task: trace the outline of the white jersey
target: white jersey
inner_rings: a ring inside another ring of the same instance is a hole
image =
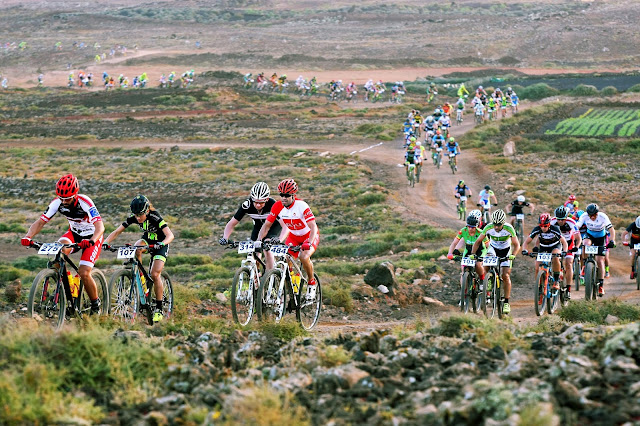
[[[602,212],[598,212],[596,219],[593,221],[585,211],[580,217],[576,225],[579,230],[584,224],[587,229],[589,235],[597,238],[605,236],[607,232],[612,226],[610,220],[606,214]]]
[[[76,201],[75,205],[67,206],[63,205],[59,198],[55,198],[50,204],[47,209],[40,217],[45,223],[50,221],[58,212],[67,218],[72,232],[84,237],[93,235],[95,231],[94,223],[101,220],[100,214],[91,199],[87,195],[79,194]]]
[[[283,205],[281,201],[276,202],[273,206],[266,220],[272,223],[279,217],[281,222],[288,228],[291,234],[298,236],[304,236],[310,233],[311,230],[307,223],[316,220],[308,205],[305,201],[296,198],[291,206],[288,208]]]

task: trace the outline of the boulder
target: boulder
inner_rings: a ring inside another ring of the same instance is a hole
[[[21,279],[16,279],[8,285],[5,289],[5,297],[10,303],[14,303],[20,299],[22,288]]]
[[[516,151],[515,142],[511,141],[509,141],[504,145],[503,150],[503,155],[506,157],[511,157],[515,156]]]
[[[424,296],[422,299],[422,303],[427,305],[444,306],[444,303],[436,299]]]
[[[389,262],[383,262],[376,265],[368,271],[364,278],[364,282],[374,288],[378,288],[382,285],[388,289],[390,295],[394,294],[393,288],[397,286],[397,282],[395,278],[395,267]]]

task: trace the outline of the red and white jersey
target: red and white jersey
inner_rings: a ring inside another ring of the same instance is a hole
[[[55,198],[50,204],[47,209],[40,217],[45,223],[50,221],[58,212],[68,219],[71,231],[81,236],[90,236],[94,234],[95,228],[94,223],[101,220],[99,212],[91,199],[87,196],[82,194],[78,194],[75,205],[67,206],[63,205],[59,198]]]
[[[266,220],[273,224],[279,216],[281,221],[289,230],[291,234],[298,236],[303,236],[308,234],[311,230],[308,225],[308,223],[316,220],[307,203],[297,198],[295,198],[291,206],[288,208],[283,205],[281,201],[276,202],[273,206]]]
[[[560,226],[557,222],[557,218],[553,217],[551,220],[551,226],[555,225],[559,227],[566,241],[567,241],[569,244],[574,235],[579,234],[579,230],[576,225],[576,222],[571,218],[567,218],[564,225]]]

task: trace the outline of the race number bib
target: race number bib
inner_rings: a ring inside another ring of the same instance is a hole
[[[135,256],[136,249],[133,247],[119,247],[117,255],[117,259],[127,259],[134,258]]]
[[[538,253],[537,257],[537,261],[540,262],[551,262],[552,257],[552,253]]]
[[[488,256],[490,257],[485,257],[483,260],[483,266],[497,266],[498,264],[498,257],[492,256]]]
[[[460,199],[460,201],[466,201],[467,199],[467,197],[465,196],[461,196]]]
[[[577,249],[576,254],[577,255],[581,255],[582,253],[582,247],[581,247]]]
[[[251,241],[243,241],[239,243],[238,248],[238,253],[240,254],[251,253],[255,251],[253,242]]]
[[[524,214],[516,214],[516,219],[519,220],[524,220]]]
[[[598,247],[596,246],[585,246],[585,253],[588,254],[598,254]]]
[[[471,267],[475,266],[476,261],[475,259],[471,259],[468,257],[464,257],[461,261],[461,265],[463,266],[467,266]]]
[[[55,255],[59,253],[62,248],[62,245],[58,243],[44,243],[40,248],[38,252],[38,254],[43,255]]]
[[[274,246],[270,248],[270,252],[274,254],[274,256],[278,256],[281,257],[286,255],[288,251],[288,246],[282,245],[277,245],[279,246]]]
[[[640,250],[640,242],[639,244],[635,244],[634,246],[634,250]]]

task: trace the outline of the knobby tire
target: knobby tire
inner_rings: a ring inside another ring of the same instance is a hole
[[[134,323],[139,309],[139,291],[136,283],[132,278],[132,271],[129,269],[122,269],[113,274],[109,282],[110,296],[109,302],[111,315],[114,319]]]
[[[537,316],[541,316],[544,314],[546,305],[547,303],[547,299],[545,291],[546,287],[547,272],[541,269],[538,273],[536,279],[536,283],[534,287],[534,301],[535,311]]]
[[[238,268],[233,278],[231,292],[231,305],[232,315],[235,322],[243,326],[245,326],[251,321],[254,311],[255,304],[253,286],[255,285],[251,281],[251,269],[247,267]]]
[[[60,291],[56,294],[58,283],[58,272],[53,269],[44,269],[38,273],[34,280],[29,293],[27,311],[28,316],[37,320],[42,321],[57,328],[61,328],[65,321],[66,298],[62,284],[60,287]]]

